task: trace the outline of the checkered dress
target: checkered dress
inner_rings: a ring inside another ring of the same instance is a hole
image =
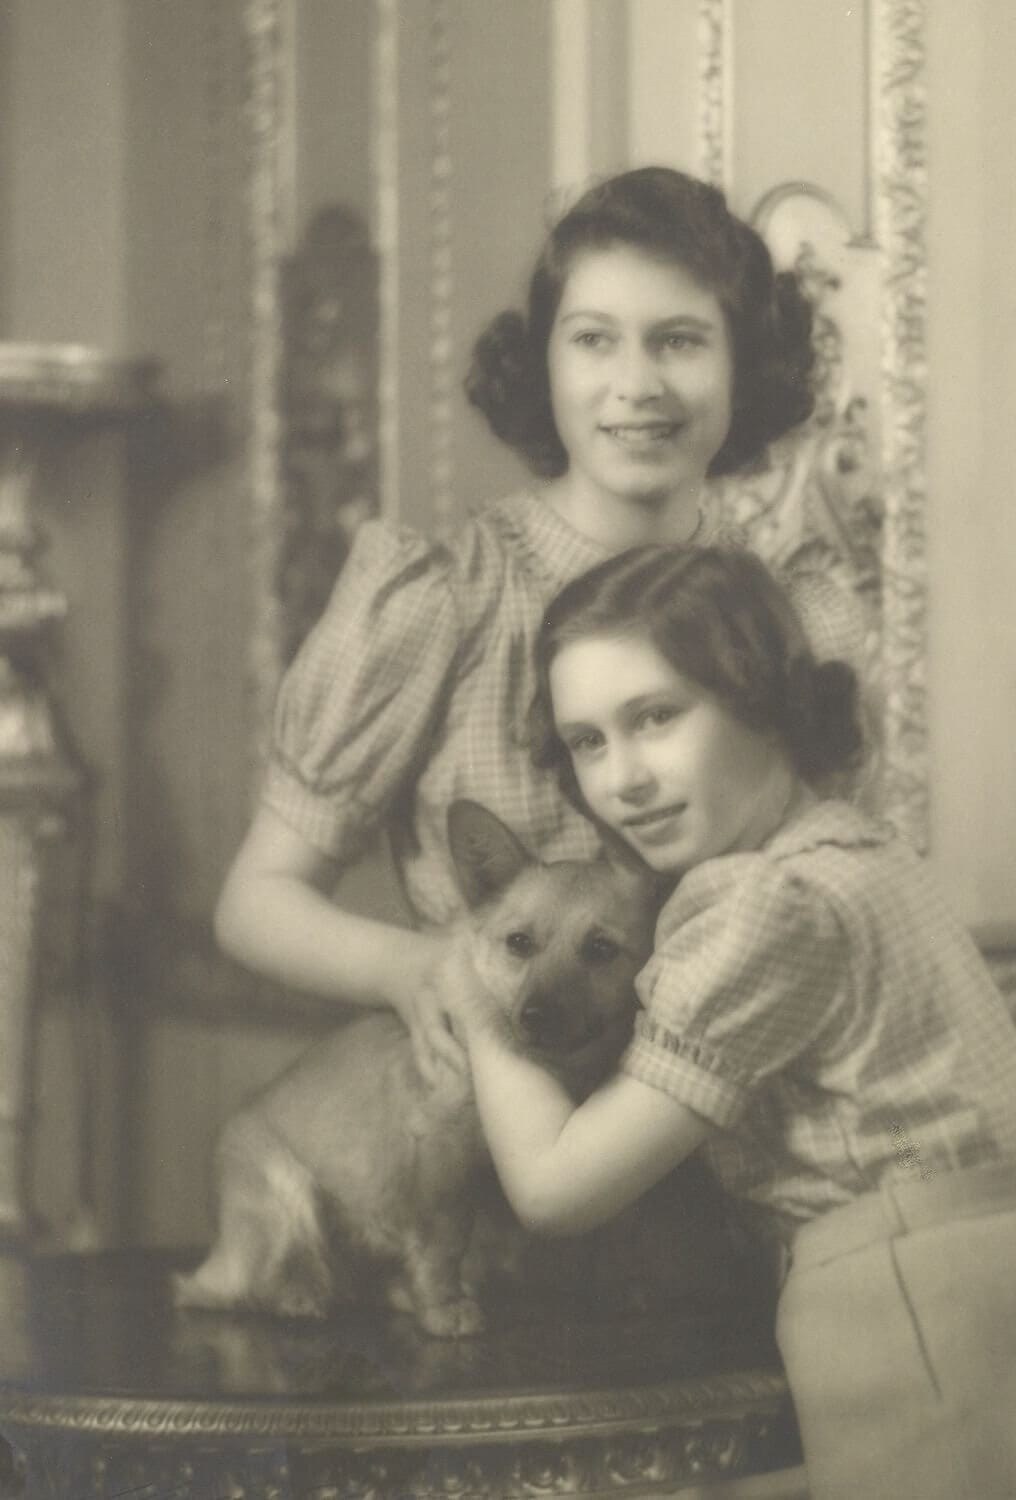
[[[1010,1156],[1016,1168],[1016,1029],[971,939],[947,906],[928,868],[889,828],[843,802],[823,801],[777,832],[762,850],[710,859],[686,874],[659,917],[655,955],[638,980],[642,1009],[622,1070],[678,1099],[721,1127],[705,1148],[722,1183],[733,1195],[776,1215],[781,1232],[876,1188],[888,1177],[907,1180]]]
[[[607,557],[608,549],[578,533],[535,493],[525,492],[481,510],[447,546],[380,521],[363,524],[326,610],[286,676],[278,703],[273,746],[263,792],[264,801],[316,847],[344,863],[356,858],[379,828],[387,829],[408,902],[423,922],[444,922],[462,905],[446,845],[445,812],[454,797],[472,797],[499,815],[531,849],[548,859],[589,857],[597,845],[592,829],[563,799],[552,774],[536,772],[530,761],[525,723],[534,691],[533,645],[545,607],[562,585]],[[845,636],[843,600],[838,591],[811,587],[805,603],[823,647]],[[740,539],[707,517],[697,541],[732,544]]]

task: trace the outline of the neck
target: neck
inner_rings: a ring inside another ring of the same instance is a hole
[[[697,532],[701,522],[704,482],[690,484],[664,494],[641,497],[619,497],[583,486],[569,473],[547,485],[546,499],[553,509],[579,533],[613,551],[621,551],[633,546],[690,541]]]
[[[763,835],[754,847],[760,847],[773,837],[787,824],[819,800],[817,792],[795,774],[791,774],[784,785],[777,777],[773,790],[773,806],[763,812],[762,828]]]

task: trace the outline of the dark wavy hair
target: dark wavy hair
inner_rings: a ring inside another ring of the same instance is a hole
[[[735,366],[731,430],[708,470],[715,475],[733,472],[759,457],[768,443],[805,419],[813,411],[811,308],[792,272],[776,273],[768,249],[755,230],[729,211],[721,191],[669,167],[644,167],[613,176],[592,186],[551,230],[531,277],[526,314],[514,310],[499,314],[478,337],[464,387],[469,401],[483,413],[495,435],[520,454],[535,474],[549,479],[565,473],[569,461],[552,416],[547,353],[549,338],[569,271],[577,253],[624,244],[680,265],[717,297],[726,314]]]
[[[592,636],[636,636],[649,639],[672,667],[710,693],[739,721],[758,732],[776,732],[797,772],[809,783],[855,766],[863,748],[857,680],[852,667],[840,660],[818,661],[810,649],[801,620],[784,590],[759,558],[742,549],[680,545],[638,547],[613,557],[568,584],[548,606],[535,645],[537,689],[530,717],[530,745],[535,766],[556,771],[564,794],[577,806],[583,806],[567,749],[555,732],[549,678],[551,665],[565,644]]]

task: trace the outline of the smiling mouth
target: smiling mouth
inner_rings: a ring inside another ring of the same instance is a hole
[[[665,442],[676,436],[680,429],[679,423],[654,423],[644,424],[627,424],[603,425],[601,430],[614,439],[624,444],[635,446]]]
[[[669,820],[685,811],[687,807],[687,803],[678,803],[664,808],[630,816],[623,820],[622,826],[635,829],[651,827]]]

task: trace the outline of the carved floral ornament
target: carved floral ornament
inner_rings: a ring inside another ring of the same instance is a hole
[[[925,516],[925,228],[927,209],[924,0],[865,0],[863,11],[870,92],[868,222],[852,234],[842,211],[820,187],[803,182],[777,187],[765,196],[754,217],[780,265],[796,267],[815,303],[820,402],[804,432],[773,448],[766,471],[726,490],[726,505],[745,525],[764,557],[825,568],[858,597],[866,621],[865,666],[878,686],[881,703],[880,806],[917,847],[925,848],[928,834],[927,737],[924,670],[927,603]],[[729,183],[734,82],[729,57],[733,0],[698,0],[699,67],[698,162],[703,175],[720,184]]]

